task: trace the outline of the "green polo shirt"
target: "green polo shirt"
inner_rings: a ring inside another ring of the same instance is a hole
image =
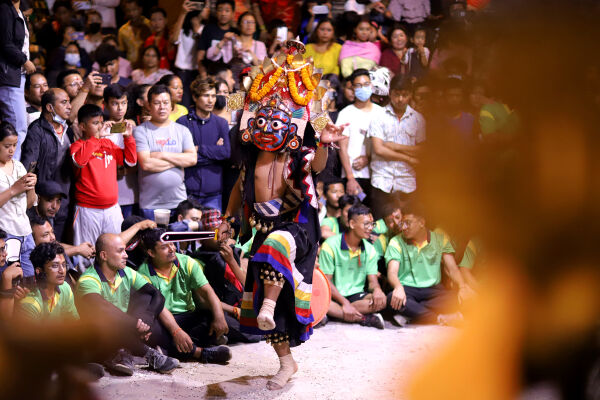
[[[65,282],[57,288],[52,298],[47,298],[44,292],[37,288],[29,293],[26,297],[19,301],[17,311],[21,315],[29,319],[35,320],[46,319],[80,319],[75,306],[73,293],[68,283]]]
[[[337,217],[325,217],[321,223],[321,227],[326,226],[330,228],[332,232],[336,235],[340,233],[340,225]]]
[[[388,232],[388,228],[386,224],[385,223],[384,219],[380,219],[376,221],[374,226],[373,229],[373,233],[378,235],[385,234]]]
[[[99,267],[92,265],[86,269],[79,279],[75,293],[78,298],[88,294],[99,294],[106,300],[124,312],[127,312],[130,299],[130,294],[131,290],[139,290],[149,282],[145,277],[139,274],[134,270],[128,267],[117,271],[113,285],[106,278]]]
[[[477,258],[480,252],[480,242],[476,239],[470,239],[465,249],[462,259],[459,264],[459,267],[465,267],[463,268],[473,269],[476,264]]]
[[[406,243],[400,234],[396,236],[390,241],[385,254],[385,260],[387,265],[392,260],[399,261],[398,277],[402,285],[423,288],[433,286],[441,282],[441,262],[443,253],[455,253],[454,249],[451,244],[449,236],[441,232],[436,232],[428,231],[428,240],[419,246]]]
[[[160,291],[165,298],[165,307],[174,314],[179,314],[195,310],[195,305],[193,299],[193,291],[207,284],[208,281],[203,272],[203,266],[196,260],[186,255],[176,253],[176,261],[172,264],[169,277],[158,273],[150,263],[146,262],[141,265],[137,272],[148,278],[152,284]]]
[[[390,238],[387,233],[383,234],[380,234],[373,244],[378,256],[378,258],[380,258],[384,257],[390,240]]]
[[[361,242],[360,249],[355,252],[351,252],[345,240],[345,234],[339,234],[326,239],[322,246],[319,257],[320,270],[327,275],[333,275],[333,283],[342,296],[346,297],[364,291],[367,278],[367,275],[376,275],[378,271],[377,264],[377,254],[374,247],[365,238]]]

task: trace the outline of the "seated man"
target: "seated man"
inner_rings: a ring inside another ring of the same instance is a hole
[[[377,221],[374,225],[373,231],[371,235],[371,239],[378,255],[378,269],[382,276],[379,277],[387,282],[387,267],[385,261],[385,253],[390,240],[395,236],[401,233],[402,216],[402,212],[400,208],[397,204],[392,202],[392,203],[383,204],[382,211],[383,218]],[[384,287],[387,285],[381,283]]]
[[[117,234],[102,234],[96,242],[96,252],[95,264],[87,268],[80,278],[75,292],[77,309],[82,318],[104,319],[121,321],[138,333],[123,337],[123,349],[110,361],[105,364],[110,371],[125,375],[133,375],[133,362],[131,354],[144,356],[151,369],[161,373],[169,373],[180,364],[176,360],[149,346],[154,345],[161,341],[160,334],[162,328],[159,324],[164,324],[174,332],[179,328],[170,312],[164,306],[165,299],[149,282],[145,277],[126,266],[127,256],[123,240]]]
[[[338,202],[340,213],[338,217],[328,217],[324,218],[321,224],[321,232],[324,239],[346,231],[347,229],[348,219],[347,215],[348,211],[353,205],[360,204],[360,200],[357,196],[345,194],[339,198]]]
[[[205,276],[199,263],[190,257],[175,252],[175,246],[171,243],[162,242],[159,237],[166,231],[162,229],[153,229],[144,233],[143,242],[148,257],[146,262],[140,266],[138,272],[146,277],[162,294],[165,299],[165,308],[170,311],[179,327],[170,333],[173,339],[168,338],[169,334],[163,335],[169,339],[165,341],[169,353],[181,359],[188,359],[193,358],[205,363],[225,363],[231,358],[231,352],[227,346],[206,347],[214,338],[218,340],[227,333],[228,329],[220,302]],[[209,313],[197,310],[193,298],[194,293],[211,309]]]
[[[341,214],[341,208],[339,204],[339,199],[346,194],[342,179],[328,181],[323,184],[323,191],[326,201],[326,215],[321,224],[321,233],[324,240],[339,233],[339,227],[337,227],[337,220]]]
[[[330,281],[332,298],[327,316],[349,322],[358,322],[362,325],[376,327],[380,329],[384,329],[384,322],[382,317],[378,312],[385,308],[385,296],[380,287],[377,278],[377,255],[375,249],[368,241],[373,225],[373,218],[369,209],[365,206],[360,204],[351,207],[348,212],[349,231],[344,233],[328,238],[322,245],[319,260],[320,267]],[[367,280],[372,294],[364,291]]]
[[[388,269],[387,274],[388,280],[393,289],[387,296],[388,306],[397,314],[394,318],[399,325],[404,325],[409,321],[423,323],[452,323],[463,318],[460,313],[450,314],[443,314],[453,309],[455,292],[447,290],[441,283],[442,277],[442,260],[450,278],[458,288],[458,300],[461,302],[471,297],[474,292],[465,282],[454,260],[454,250],[447,235],[441,232],[435,232],[427,229],[425,220],[421,213],[406,208],[402,220],[402,235],[395,236],[388,245],[385,256]]]
[[[56,239],[53,228],[48,219],[38,215],[34,215],[29,218],[32,230],[32,235],[36,246],[42,243],[56,242]],[[79,256],[89,259],[93,257],[95,253],[94,247],[89,242],[85,242],[77,246],[74,246],[62,243],[60,243],[65,251],[65,255],[69,269],[76,269],[70,257]]]
[[[48,318],[73,319],[80,319],[75,306],[73,293],[69,284],[65,281],[67,269],[65,249],[58,242],[50,242],[37,245],[32,252],[30,258],[35,269],[36,285],[30,288],[29,294],[18,303],[16,314],[25,318],[35,320]]]

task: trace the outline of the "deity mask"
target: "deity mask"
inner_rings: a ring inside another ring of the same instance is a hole
[[[256,113],[255,118],[248,119],[248,127],[242,135],[242,139],[245,143],[251,141],[257,148],[264,151],[275,152],[285,151],[288,147],[293,150],[297,149],[300,144],[297,137],[297,125],[292,123],[292,116],[285,111],[281,109],[269,106],[265,106]]]

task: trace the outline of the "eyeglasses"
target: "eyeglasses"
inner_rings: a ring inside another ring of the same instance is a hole
[[[82,81],[75,81],[71,83],[64,86],[69,86],[73,88],[75,87],[79,87],[83,86],[84,82]]]
[[[242,21],[242,25],[256,25],[256,22],[251,20],[246,20],[248,21]]]
[[[363,84],[354,84],[351,86],[355,89],[372,87],[371,86],[373,85],[370,83],[367,83]]]

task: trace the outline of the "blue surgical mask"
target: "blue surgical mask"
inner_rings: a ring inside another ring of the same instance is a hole
[[[372,89],[371,85],[366,87],[361,87],[354,90],[355,96],[359,101],[365,102],[369,100],[372,94]]]
[[[65,61],[68,65],[79,66],[80,60],[80,55],[76,53],[66,53],[65,56]]]

